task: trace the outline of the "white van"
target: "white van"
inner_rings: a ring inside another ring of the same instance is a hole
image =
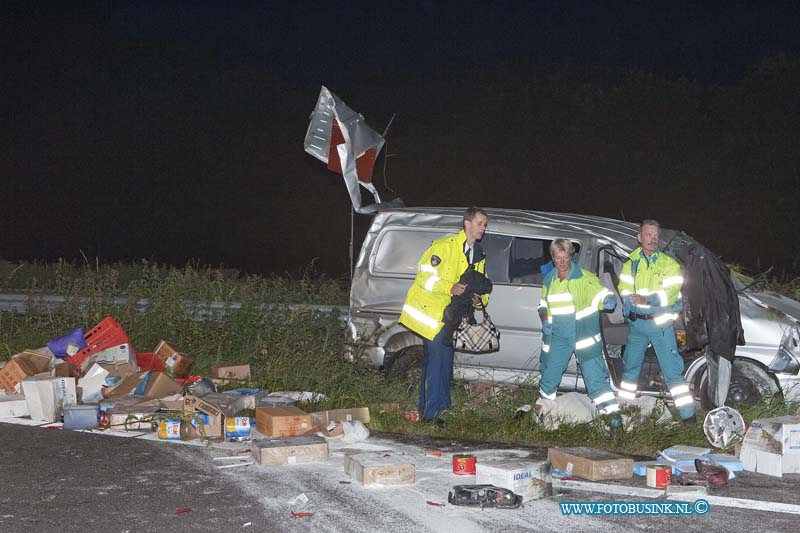
[[[540,299],[541,281],[540,266],[549,261],[549,244],[556,238],[567,238],[575,244],[578,265],[597,274],[605,286],[616,292],[616,277],[627,254],[638,246],[636,224],[594,216],[501,209],[486,209],[491,222],[482,243],[487,256],[486,271],[494,286],[488,310],[501,333],[501,351],[479,355],[456,353],[455,376],[464,380],[512,383],[537,381],[541,346],[541,323],[536,311]],[[422,354],[422,339],[397,322],[407,292],[415,276],[418,260],[434,239],[460,230],[464,208],[400,208],[377,212],[365,238],[355,267],[351,286],[349,332],[354,341],[364,341],[371,364],[391,374],[402,374],[420,365]],[[753,401],[782,391],[787,398],[800,398],[800,334],[800,303],[773,293],[760,292],[735,281],[746,345],[736,347],[727,405]],[[606,362],[614,389],[620,383],[627,328],[619,304],[613,313],[601,313]],[[685,352],[685,375],[696,396],[709,406],[705,391],[706,371],[704,352]],[[645,358],[638,390],[655,395],[667,391],[651,347]],[[574,356],[560,384],[561,390],[585,390]],[[682,243],[693,242],[684,232],[661,228],[662,249],[670,251],[669,245],[677,237]],[[682,321],[675,322],[679,346],[683,348]]]

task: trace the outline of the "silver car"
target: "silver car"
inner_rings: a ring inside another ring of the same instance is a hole
[[[488,310],[501,333],[500,352],[477,355],[456,352],[455,376],[464,380],[503,383],[537,382],[541,347],[541,323],[537,313],[542,281],[541,266],[549,261],[549,244],[556,238],[567,238],[576,245],[576,260],[581,267],[596,273],[607,288],[616,292],[617,274],[629,252],[638,246],[636,224],[595,216],[503,209],[488,209],[489,228],[482,241],[487,256],[486,271],[494,286]],[[434,239],[460,230],[463,208],[399,208],[377,213],[365,238],[354,270],[350,299],[349,332],[354,341],[365,342],[370,364],[391,374],[403,374],[421,365],[422,339],[397,322],[407,292],[416,274],[418,260]],[[800,321],[800,303],[773,293],[759,292],[736,281],[746,345],[736,347],[727,405],[753,401],[780,391],[788,398],[800,398]],[[606,362],[614,389],[620,383],[627,328],[619,304],[613,313],[601,313]],[[703,352],[685,352],[685,375],[696,395],[708,408],[706,389],[706,362]],[[654,396],[666,391],[654,352],[648,349],[638,389]],[[585,391],[582,377],[573,356],[560,385],[562,391]],[[677,237],[682,243],[693,242],[684,232],[661,228],[662,249],[669,250],[668,244]],[[676,335],[682,348],[683,324],[676,321]]]

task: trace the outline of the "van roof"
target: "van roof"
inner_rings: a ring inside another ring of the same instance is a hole
[[[602,240],[612,240],[630,250],[639,246],[636,237],[639,227],[638,223],[627,222],[599,216],[514,209],[492,208],[483,208],[489,215],[491,222],[526,224],[539,227],[547,227],[557,231],[566,232],[598,237]],[[409,207],[391,209],[381,212],[386,214],[397,213],[428,215],[432,216],[461,217],[466,208],[452,207]],[[662,227],[661,242],[669,241],[676,232]]]

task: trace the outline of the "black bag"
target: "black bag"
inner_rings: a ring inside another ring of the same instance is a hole
[[[455,330],[453,336],[453,343],[454,347],[457,351],[470,353],[489,353],[499,351],[500,347],[500,332],[493,323],[485,307],[483,307],[483,319],[481,323],[471,324],[468,318],[463,318],[460,325]]]

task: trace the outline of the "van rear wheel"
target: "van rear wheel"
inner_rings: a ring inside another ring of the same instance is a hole
[[[418,382],[420,378],[424,357],[422,345],[413,345],[402,349],[390,355],[387,354],[384,371],[388,379],[404,379],[413,382]]]
[[[735,359],[732,366],[730,383],[725,405],[732,407],[759,402],[780,393],[780,388],[770,374],[755,363],[740,359]],[[699,388],[701,404],[704,409],[709,410],[715,407],[712,398],[713,391],[708,391],[708,369],[703,372]]]

